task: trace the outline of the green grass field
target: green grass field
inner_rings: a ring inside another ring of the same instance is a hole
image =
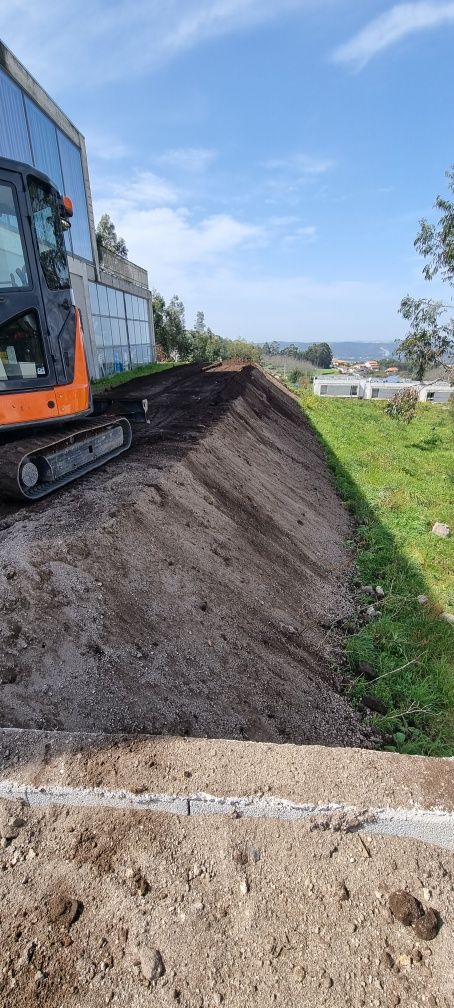
[[[353,539],[357,557],[358,585],[380,584],[385,592],[380,618],[360,628],[348,641],[347,649],[352,675],[352,696],[358,702],[365,693],[373,693],[386,703],[387,714],[373,717],[376,725],[389,734],[389,746],[402,752],[454,756],[454,626],[439,617],[442,611],[454,612],[454,534],[443,540],[430,531],[435,520],[447,523],[454,531],[454,422],[448,408],[420,404],[416,419],[404,428],[386,416],[383,404],[335,399],[327,400],[302,392],[299,397],[303,408],[323,443],[341,495],[356,521]],[[378,671],[378,678],[371,684],[355,674],[359,660],[369,661]],[[417,600],[417,595],[429,595],[429,603],[423,607]],[[372,600],[359,593],[359,600],[365,604]]]
[[[98,380],[92,381],[92,385],[95,390],[99,392],[122,384],[135,378],[159,372],[170,368],[176,366],[174,362],[165,362],[163,363],[157,363],[141,365],[131,370],[115,373],[107,377]]]

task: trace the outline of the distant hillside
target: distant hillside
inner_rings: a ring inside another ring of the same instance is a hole
[[[339,342],[326,339],[332,349],[334,357],[358,361],[365,360],[376,360],[388,357],[392,357],[395,345],[393,341],[381,344],[376,342],[361,341],[351,341]],[[303,350],[307,349],[310,344],[309,342],[291,341],[276,341],[279,345],[281,349],[293,342],[299,349]]]

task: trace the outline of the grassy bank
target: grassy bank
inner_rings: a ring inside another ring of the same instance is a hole
[[[98,380],[92,381],[92,387],[99,392],[122,384],[135,378],[159,372],[170,368],[176,366],[174,362],[165,362],[163,363],[157,363],[141,365],[131,370],[116,373]]]
[[[435,521],[444,521],[454,529],[454,429],[447,408],[420,405],[416,419],[405,429],[387,417],[382,404],[322,399],[302,392],[301,403],[325,447],[341,496],[355,519],[354,543],[357,551],[358,585],[381,585],[385,592],[380,618],[359,628],[348,640],[348,656],[352,673],[352,693],[356,702],[371,692],[386,704],[386,714],[374,716],[376,725],[389,734],[388,745],[402,752],[454,756],[454,626],[439,617],[442,611],[454,612],[454,536],[440,540],[430,530]],[[359,660],[371,663],[379,676],[371,683],[356,674]],[[427,595],[430,602],[421,606],[416,596]],[[366,605],[371,599],[359,592],[359,600]]]

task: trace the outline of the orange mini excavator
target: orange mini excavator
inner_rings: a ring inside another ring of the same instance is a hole
[[[29,500],[36,500],[108,461],[128,448],[132,438],[130,423],[124,418],[83,420],[92,413],[92,399],[80,315],[73,298],[64,237],[72,212],[71,199],[61,196],[49,178],[30,166],[0,158],[0,495]]]

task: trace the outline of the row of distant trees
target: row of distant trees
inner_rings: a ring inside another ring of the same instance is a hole
[[[156,343],[165,358],[177,355],[181,359],[186,360],[211,362],[234,357],[259,362],[262,354],[262,346],[241,339],[231,340],[217,334],[206,324],[203,310],[198,312],[193,328],[186,328],[184,304],[178,296],[174,295],[167,304],[159,291],[154,290],[152,294],[153,313]]]
[[[269,343],[265,342],[262,347],[263,354],[274,356],[289,356],[299,361],[305,361],[317,367],[325,369],[330,368],[332,364],[333,356],[331,348],[328,343],[324,342],[311,344],[307,349],[301,350],[296,344],[292,343],[288,344],[283,347],[276,341]]]

